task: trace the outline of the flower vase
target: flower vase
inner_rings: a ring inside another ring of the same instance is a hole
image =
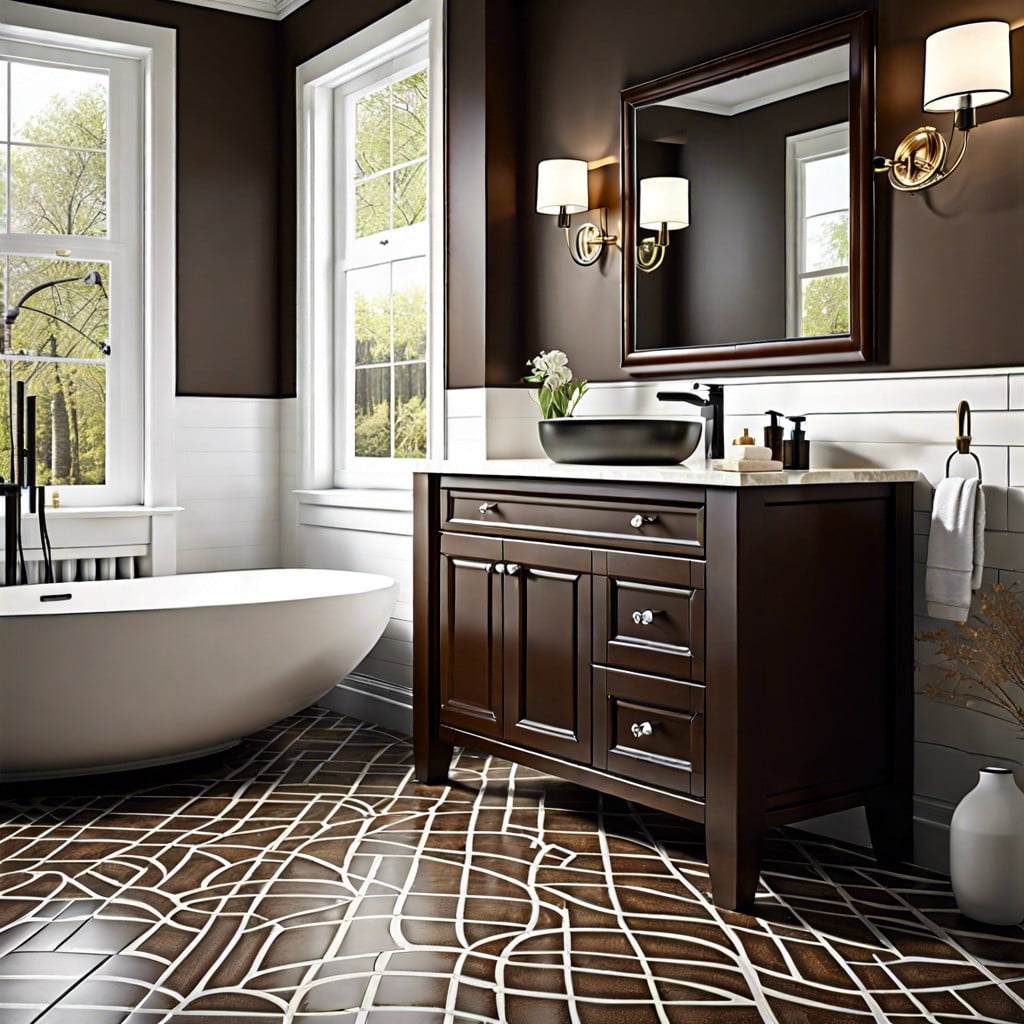
[[[980,770],[978,784],[960,801],[953,814],[950,833],[950,865],[952,886],[958,907],[963,914],[980,922],[996,925],[1015,925],[1024,920],[1024,796],[1009,769],[990,767]]]

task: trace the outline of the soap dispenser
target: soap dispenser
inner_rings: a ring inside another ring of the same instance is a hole
[[[789,439],[784,442],[784,468],[794,470],[809,470],[809,444],[802,426],[807,416],[792,416],[787,418],[793,425]]]
[[[764,446],[770,449],[772,461],[784,461],[784,427],[779,423],[779,419],[783,417],[783,413],[773,410],[769,410],[764,414],[771,418],[770,425],[764,428]]]

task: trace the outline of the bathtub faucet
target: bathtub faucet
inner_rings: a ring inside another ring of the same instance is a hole
[[[5,483],[0,477],[0,495],[3,499],[4,509],[4,586],[15,586],[18,582],[18,562],[20,545],[21,497],[21,486],[15,483]]]

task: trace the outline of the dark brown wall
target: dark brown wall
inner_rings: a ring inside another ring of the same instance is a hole
[[[48,6],[177,28],[177,297],[177,393],[191,395],[278,395],[280,354],[277,243],[280,156],[277,27],[274,22],[163,0],[61,0]]]
[[[503,384],[522,375],[525,369],[520,357],[520,318],[517,171],[521,104],[519,20],[513,0],[447,0],[447,220],[446,224],[447,274],[447,334],[449,349],[446,384],[453,388]]]
[[[522,144],[519,154],[522,324],[518,353],[504,361],[515,366],[540,349],[558,347],[566,351],[576,372],[593,380],[625,379],[619,366],[621,257],[617,251],[604,256],[599,266],[581,270],[572,264],[551,219],[532,212],[536,163],[546,157],[571,156],[594,160],[619,156],[619,91],[624,87],[863,8],[879,10],[878,89],[878,137],[880,149],[890,154],[905,133],[923,122],[948,123],[946,115],[924,116],[920,110],[924,38],[933,30],[963,21],[996,18],[1019,24],[1024,20],[1024,0],[882,0],[854,3],[837,0],[792,0],[782,5],[758,0],[689,0],[525,0],[519,5],[523,49]],[[1011,101],[981,111],[982,126],[972,140],[970,156],[959,174],[927,197],[891,196],[887,186],[879,187],[883,278],[879,341],[882,366],[903,369],[1019,364],[1022,360],[1017,292],[1024,264],[1024,71],[1024,31],[1013,35],[1017,93]],[[617,183],[592,176],[592,203],[607,202],[613,233],[620,219]],[[464,354],[453,344],[450,358],[459,360]]]

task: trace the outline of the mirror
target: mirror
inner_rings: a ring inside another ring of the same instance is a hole
[[[865,14],[843,19],[629,89],[622,92],[623,260],[624,367],[635,374],[866,361],[872,354],[872,260],[873,129],[871,19]]]

